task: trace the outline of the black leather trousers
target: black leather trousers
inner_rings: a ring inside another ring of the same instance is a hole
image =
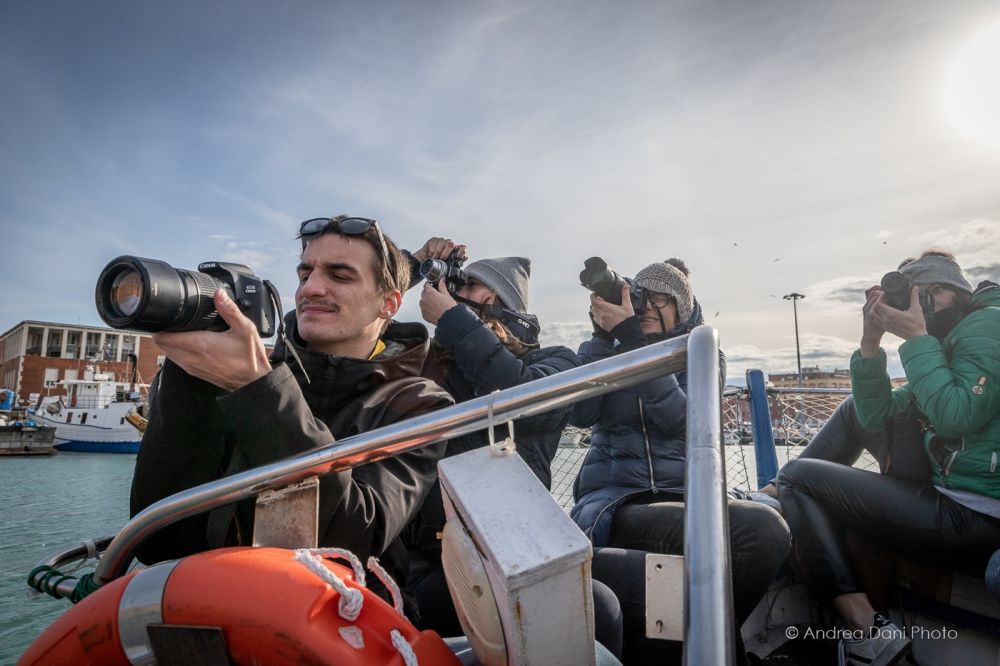
[[[848,556],[845,536],[848,531],[889,552],[909,559],[952,568],[977,569],[981,575],[990,556],[1000,545],[1000,521],[959,504],[928,485],[920,485],[826,460],[800,458],[785,464],[777,478],[778,494],[800,562],[828,598],[862,590]]]

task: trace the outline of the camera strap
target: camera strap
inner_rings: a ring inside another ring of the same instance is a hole
[[[279,320],[277,333],[284,346],[284,360],[287,364],[288,353],[290,353],[301,369],[306,380],[307,384],[311,384],[311,380],[305,367],[292,344],[287,337],[284,321],[283,310],[281,303],[280,295],[274,284],[268,280],[262,280],[265,286]]]
[[[926,427],[925,418],[916,402],[916,397],[911,395],[905,407],[889,417],[886,422],[886,447],[882,461],[883,472],[888,476],[923,485],[930,483],[931,471],[929,460],[923,444]]]
[[[525,344],[537,346],[540,329],[537,319],[534,315],[518,313],[496,304],[482,304],[460,296],[453,295],[454,300],[471,308],[481,319],[488,316],[497,319],[514,335]]]

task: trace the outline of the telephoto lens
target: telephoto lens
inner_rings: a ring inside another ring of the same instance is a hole
[[[162,261],[132,256],[121,256],[111,261],[102,271],[97,282],[95,297],[98,314],[112,328],[126,328],[150,332],[169,331],[224,330],[228,327],[214,309],[214,292],[221,287],[233,294],[228,285],[212,276],[201,272],[177,269]]]
[[[626,282],[622,277],[609,267],[601,257],[590,257],[584,263],[584,268],[579,277],[581,285],[597,294],[606,301],[617,305],[621,305],[621,291]]]
[[[890,306],[899,310],[907,310],[910,306],[911,292],[913,285],[909,277],[898,271],[892,271],[884,275],[880,283],[885,295],[884,300]]]

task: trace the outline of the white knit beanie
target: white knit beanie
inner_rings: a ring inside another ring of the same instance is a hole
[[[665,263],[653,263],[643,269],[636,274],[635,281],[636,285],[650,291],[672,295],[676,301],[679,322],[686,322],[692,316],[694,305],[694,297],[692,288],[686,276],[678,269],[672,265]]]

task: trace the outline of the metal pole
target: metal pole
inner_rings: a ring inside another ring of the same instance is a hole
[[[777,476],[778,468],[770,410],[770,406],[763,374],[760,369],[748,369],[746,374],[756,459],[757,477],[757,488],[765,486]]]
[[[725,467],[722,447],[721,390],[719,383],[718,333],[710,326],[699,326],[689,334],[687,441],[684,560],[685,564],[684,665],[690,666],[734,664],[735,655],[734,611],[730,567],[728,512],[725,483]]]
[[[799,333],[797,319],[797,300],[800,299],[805,298],[805,295],[797,293],[792,293],[783,296],[783,300],[791,300],[793,303],[793,309],[795,328],[795,334],[797,358],[798,380],[798,385],[801,389],[803,385],[803,378],[801,364],[801,360],[799,340]]]
[[[95,572],[95,581],[104,584],[124,574],[138,547],[144,540],[162,528],[193,515],[255,496],[268,489],[280,488],[312,476],[334,472],[396,455],[408,450],[463,435],[487,427],[489,403],[493,402],[494,424],[529,416],[640,383],[657,376],[678,372],[687,366],[687,336],[682,336],[537,380],[496,393],[358,435],[279,461],[258,467],[180,492],[151,505],[135,516],[116,536],[102,557]],[[720,423],[720,405],[718,393],[718,360],[715,352],[715,393],[714,414],[717,442]],[[71,593],[76,581],[67,581],[64,586]],[[712,336],[715,330],[704,326]]]

